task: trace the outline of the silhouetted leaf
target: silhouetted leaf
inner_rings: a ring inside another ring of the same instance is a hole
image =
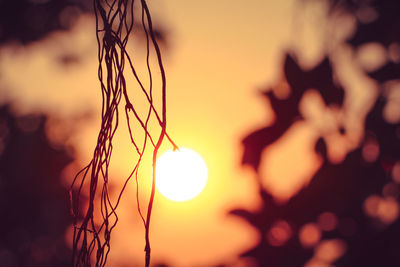
[[[308,71],[303,71],[293,58],[287,53],[284,63],[284,73],[287,81],[291,88],[291,92],[288,98],[279,100],[271,90],[264,92],[264,96],[268,98],[272,108],[275,113],[276,119],[272,125],[259,129],[244,138],[242,142],[244,147],[244,151],[241,164],[250,166],[257,170],[259,166],[262,152],[265,148],[278,140],[290,127],[295,121],[301,119],[298,108],[300,100],[307,89],[313,88],[318,90],[327,104],[334,103],[342,105],[344,94],[343,90],[333,84],[332,71],[329,60],[325,59],[316,67]]]
[[[312,69],[307,71],[302,70],[292,57],[288,55],[286,58],[284,66],[284,71],[288,82],[292,89],[292,93],[295,99],[299,101],[301,97],[307,89],[316,89],[320,93],[324,100],[326,104],[336,104],[340,106],[342,105],[344,97],[344,92],[342,88],[336,86],[333,82],[333,71],[328,57],[321,61],[322,62]]]

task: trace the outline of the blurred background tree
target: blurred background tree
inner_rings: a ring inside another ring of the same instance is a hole
[[[335,33],[329,25],[322,26],[325,33],[325,57],[311,68],[301,66],[293,50],[286,53],[282,68],[284,76],[281,82],[272,88],[267,89],[261,93],[276,114],[274,122],[251,133],[243,139],[244,150],[242,164],[250,166],[258,174],[262,206],[257,212],[240,209],[231,210],[231,214],[240,217],[257,229],[260,239],[256,246],[242,253],[241,256],[253,258],[258,266],[399,266],[400,231],[399,210],[400,130],[398,107],[400,52],[400,5],[397,1],[337,0],[328,0],[327,17],[333,23],[337,23],[344,14],[355,21],[355,31],[344,43],[334,46]],[[315,123],[315,119],[304,111],[304,97],[311,92],[322,100],[323,112],[333,114],[334,121],[323,117],[316,128],[315,151],[323,162],[312,176],[309,183],[285,202],[278,202],[263,184],[261,170],[262,153],[278,142],[297,122]],[[350,85],[341,75],[339,57],[350,50],[348,61],[356,61],[355,67],[361,71],[365,79],[371,82],[377,90],[365,108],[365,115],[358,113],[358,123],[351,120],[351,108],[358,99],[352,98]],[[378,55],[378,64],[363,64],[361,52],[365,58]],[[333,156],[335,148],[343,146],[345,151],[344,155],[338,159]],[[300,1],[300,11],[317,1]],[[354,129],[354,123],[363,125],[359,133]]]
[[[68,226],[72,221],[69,211],[69,198],[59,179],[61,171],[72,159],[66,148],[62,147],[55,148],[51,143],[45,133],[46,115],[35,115],[17,116],[11,112],[8,106],[1,106],[0,111],[0,199],[1,200],[0,211],[2,215],[0,222],[0,266],[70,266],[70,249],[66,245],[64,236]]]
[[[0,42],[3,43],[13,41],[20,42],[26,45],[32,42],[42,39],[52,32],[59,30],[69,30],[74,22],[80,14],[91,12],[93,8],[91,0],[63,0],[59,1],[47,0],[18,0],[14,1],[0,1]]]
[[[80,167],[69,164],[76,160],[74,150],[67,142],[79,129],[78,125],[91,119],[91,108],[88,106],[67,119],[55,114],[43,112],[39,109],[34,111],[16,106],[18,99],[13,99],[3,95],[0,108],[0,191],[2,219],[0,223],[0,266],[71,266],[71,249],[67,242],[72,234],[69,230],[72,223],[71,207],[67,191],[68,185],[62,171],[68,166],[73,169],[65,175],[70,175]],[[42,42],[52,34],[70,31],[82,15],[93,16],[93,0],[18,0],[16,1],[0,1],[0,46],[19,46],[28,47]],[[71,39],[70,46],[59,53],[59,57],[52,59],[66,71],[70,67],[78,67],[84,55]],[[166,39],[162,30],[156,25],[153,32],[160,43],[165,44]],[[141,45],[145,48],[145,37],[139,26],[135,31],[143,41]],[[87,202],[86,196],[81,196],[82,206]],[[8,86],[2,80],[2,87]],[[96,28],[92,30],[94,36]],[[24,74],[20,73],[22,79]]]
[[[65,188],[60,181],[61,172],[72,160],[72,154],[70,149],[60,143],[56,145],[50,141],[46,132],[46,126],[49,121],[48,114],[32,114],[16,115],[10,105],[1,105],[0,110],[0,194],[1,202],[0,209],[2,216],[0,224],[1,231],[0,246],[0,266],[70,266],[71,258],[71,250],[66,244],[64,236],[68,227],[72,222],[69,210],[69,200]],[[0,45],[15,42],[26,45],[44,38],[49,34],[58,30],[69,30],[73,22],[82,13],[90,12],[91,1],[39,1],[20,0],[16,1],[0,1]]]

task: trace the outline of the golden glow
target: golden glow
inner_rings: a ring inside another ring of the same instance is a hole
[[[174,151],[170,150],[163,154],[158,160],[156,170],[157,175],[156,186],[159,192],[168,199],[175,201],[186,201],[194,198],[203,190],[207,182],[207,166],[199,154],[192,150],[185,148],[180,148],[179,151]]]

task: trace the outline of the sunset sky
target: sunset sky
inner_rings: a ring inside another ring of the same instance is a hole
[[[155,22],[166,34],[166,43],[162,48],[167,75],[167,124],[169,134],[179,146],[186,147],[196,151],[202,156],[208,167],[208,181],[204,190],[198,197],[186,202],[175,202],[167,199],[160,194],[156,195],[151,225],[152,263],[165,262],[177,267],[194,266],[209,266],[223,262],[238,266],[251,266],[237,259],[237,254],[256,243],[258,236],[254,230],[238,219],[227,215],[229,210],[239,207],[254,210],[261,204],[258,194],[257,175],[249,169],[240,166],[242,152],[241,141],[247,134],[273,120],[274,116],[260,92],[282,79],[281,66],[285,52],[289,47],[295,49],[303,66],[311,66],[321,59],[323,34],[316,22],[323,23],[324,6],[319,4],[299,12],[295,0],[275,1],[258,0],[254,1],[208,0],[198,1],[154,0],[149,3]],[[74,149],[77,160],[64,171],[63,182],[67,188],[77,169],[87,163],[92,155],[99,129],[101,95],[97,77],[97,65],[94,17],[85,15],[78,20],[70,32],[55,32],[44,39],[26,46],[11,44],[0,49],[0,65],[1,77],[0,100],[5,102],[12,99],[16,113],[41,112],[49,113],[60,119],[49,122],[48,133],[53,142],[61,142],[68,126],[76,124],[71,138],[66,140]],[[271,168],[261,170],[263,185],[282,202],[301,188],[322,163],[313,151],[316,135],[311,125],[299,122],[281,141],[263,154],[262,162]],[[108,266],[142,266],[144,259],[144,229],[136,209],[136,184],[131,181],[119,208],[120,220],[112,236],[112,247]],[[112,165],[112,174],[116,188],[120,187],[132,168],[132,150],[123,116],[117,137]],[[140,188],[141,206],[145,209],[149,194],[150,169],[143,169]],[[65,53],[76,53],[80,58],[78,63],[62,66],[56,60]],[[144,49],[139,47],[133,52],[139,64],[144,62]],[[344,25],[341,38],[351,31],[351,21]],[[89,114],[88,121],[73,122],[83,113]],[[66,242],[71,242],[71,230],[66,235]],[[162,152],[172,148],[166,143],[162,148]]]

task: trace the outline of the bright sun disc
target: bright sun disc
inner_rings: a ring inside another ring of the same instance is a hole
[[[197,196],[205,187],[207,180],[207,167],[201,156],[194,151],[186,148],[180,148],[179,151],[168,151],[161,156],[157,161],[156,172],[157,175],[156,186],[159,192],[168,199],[175,201],[187,201]]]

